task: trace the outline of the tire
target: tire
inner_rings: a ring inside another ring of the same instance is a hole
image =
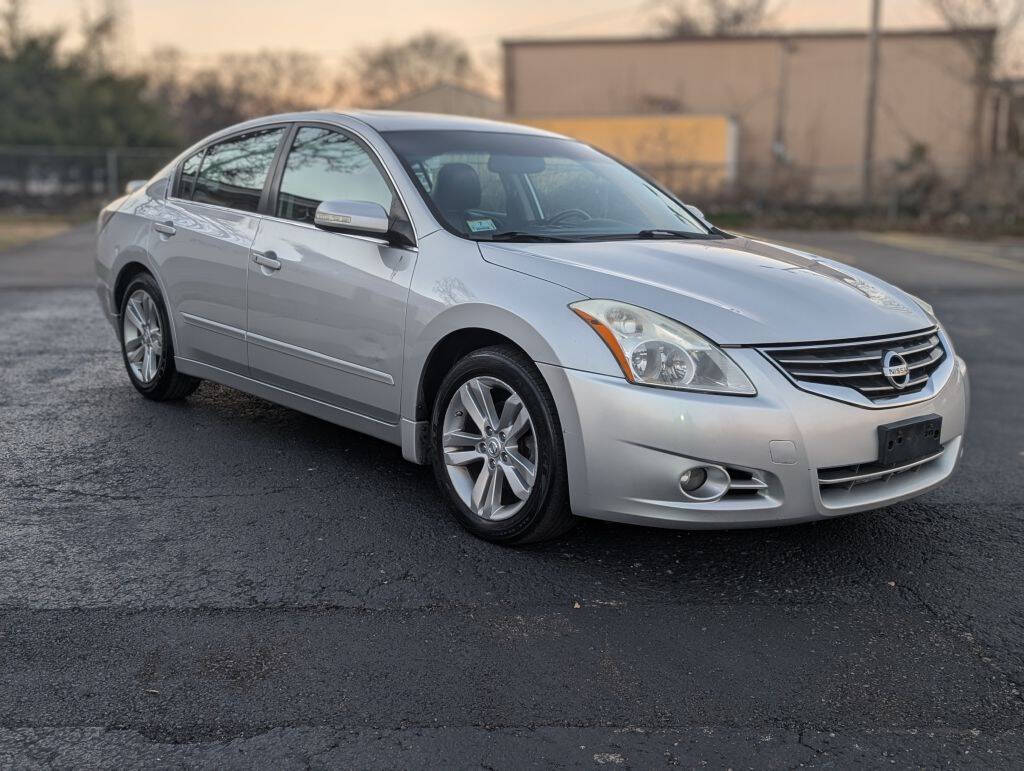
[[[538,369],[518,348],[503,345],[478,349],[459,360],[441,383],[433,408],[430,439],[431,462],[438,485],[447,494],[454,518],[462,527],[480,538],[499,544],[517,545],[554,539],[568,532],[577,521],[569,509],[567,472],[562,432],[554,401]]]
[[[196,390],[202,380],[178,372],[174,364],[174,355],[169,316],[159,288],[154,278],[149,273],[140,273],[130,282],[123,295],[120,308],[119,334],[123,361],[133,386],[142,396],[155,401],[170,401],[184,398]]]

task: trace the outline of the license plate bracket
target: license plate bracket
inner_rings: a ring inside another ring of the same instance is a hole
[[[942,449],[940,443],[942,416],[932,414],[927,416],[912,418],[877,427],[879,444],[878,463],[883,466],[893,466],[911,462],[936,453]]]

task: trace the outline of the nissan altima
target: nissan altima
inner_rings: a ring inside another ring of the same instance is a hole
[[[366,111],[287,114],[243,123],[204,139],[99,214],[97,264],[99,298],[119,340],[128,377],[140,394],[155,401],[183,399],[204,379],[236,388],[399,446],[408,462],[429,464],[457,522],[482,539],[513,545],[561,536],[579,516],[667,527],[722,528],[776,525],[842,516],[919,495],[948,479],[962,454],[969,393],[966,368],[929,304],[879,279],[835,260],[721,230],[654,181],[586,144],[524,126],[448,116]]]

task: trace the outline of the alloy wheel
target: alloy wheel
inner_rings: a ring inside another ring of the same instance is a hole
[[[126,305],[123,322],[123,334],[125,355],[132,373],[140,383],[149,384],[155,379],[159,371],[163,348],[163,339],[159,312],[155,302],[148,292],[138,289],[132,293]]]
[[[464,504],[480,518],[487,521],[508,520],[520,510],[532,492],[538,468],[538,444],[532,420],[523,400],[509,385],[494,377],[482,376],[470,379],[453,394],[445,413],[441,443],[444,461],[453,486]]]

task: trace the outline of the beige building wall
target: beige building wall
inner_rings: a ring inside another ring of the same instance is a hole
[[[735,123],[730,117],[714,115],[645,115],[566,116],[522,119],[524,123],[580,140],[650,173],[672,189],[694,192],[715,192],[732,185],[736,176],[738,137]]]
[[[717,113],[733,117],[739,126],[739,175],[755,179],[771,172],[776,125],[779,120],[786,154],[796,167],[808,170],[814,190],[843,196],[859,190],[866,96],[867,42],[863,32],[720,38],[534,41],[505,42],[506,109],[513,117],[575,115],[628,114],[651,112]],[[978,74],[965,42],[949,32],[884,33],[880,41],[880,73],[875,154],[881,174],[895,159],[904,158],[914,142],[926,144],[934,161],[948,174],[962,173],[970,162],[974,139]],[[993,33],[987,30],[967,34],[990,44]]]

